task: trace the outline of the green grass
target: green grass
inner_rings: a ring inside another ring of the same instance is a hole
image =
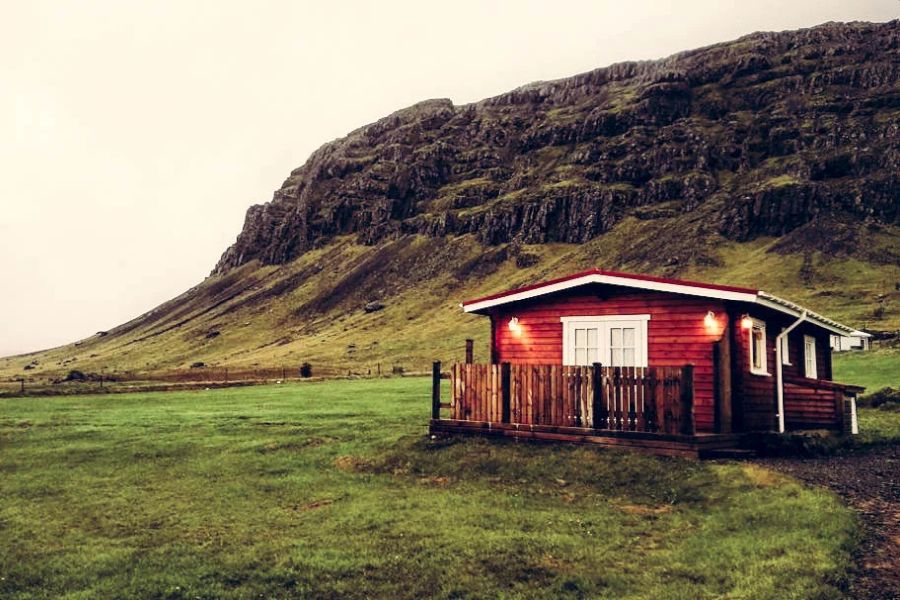
[[[753,465],[704,463],[569,446],[493,443],[480,439],[430,440],[424,436],[428,410],[428,380],[412,378],[264,386],[192,392],[0,400],[0,596],[7,598],[417,597],[472,598],[839,598],[856,533],[852,515],[830,493],[810,489]]]
[[[889,410],[874,408],[858,408],[859,435],[854,437],[855,445],[864,447],[869,446],[882,446],[888,444],[900,444],[900,413],[895,409]]]
[[[852,351],[833,354],[833,368],[835,381],[865,386],[864,396],[888,387],[896,389],[900,388],[900,348],[880,348],[872,351]],[[860,435],[854,441],[857,446],[892,444],[900,443],[900,414],[895,405],[887,405],[880,408],[858,408],[858,415]]]
[[[886,387],[900,388],[900,348],[884,348],[870,351],[850,351],[833,354],[833,365],[834,379],[839,382],[850,383],[866,387],[866,393],[871,393]]]

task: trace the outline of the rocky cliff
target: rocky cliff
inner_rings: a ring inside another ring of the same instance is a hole
[[[369,246],[413,233],[436,237],[472,233],[482,244],[567,242],[582,243],[604,233],[627,216],[675,217],[693,212],[701,215],[687,237],[717,234],[736,241],[787,234],[806,224],[828,223],[897,224],[900,193],[900,20],[882,24],[827,24],[802,31],[762,33],[655,61],[622,63],[557,81],[535,83],[474,104],[456,106],[449,100],[429,100],[400,111],[320,148],[286,180],[270,202],[250,208],[237,242],[225,252],[214,271],[219,275],[256,258],[265,264],[283,264],[339,235],[351,234]],[[823,241],[808,232],[798,239],[817,247]]]

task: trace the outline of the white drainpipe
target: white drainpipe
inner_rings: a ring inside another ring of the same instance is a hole
[[[784,397],[782,347],[782,340],[794,329],[807,319],[807,311],[804,309],[798,320],[793,323],[779,334],[775,337],[776,351],[776,378],[778,421],[778,432],[782,434],[785,430],[784,405]]]

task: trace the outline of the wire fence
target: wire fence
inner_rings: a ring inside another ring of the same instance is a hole
[[[122,370],[93,372],[88,370],[71,370],[64,374],[51,374],[41,373],[0,380],[0,395],[9,396],[34,394],[45,395],[128,389],[166,389],[183,387],[213,386],[218,387],[286,381],[426,375],[431,373],[431,363],[386,364],[382,363],[342,365],[316,365],[305,363],[300,365],[258,366],[207,366],[177,369],[140,371]]]

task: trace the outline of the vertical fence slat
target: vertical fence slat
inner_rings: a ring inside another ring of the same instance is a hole
[[[621,377],[621,367],[614,367],[613,376],[613,388],[615,412],[615,425],[614,429],[621,430],[623,422],[622,400]]]
[[[635,393],[635,429],[638,431],[646,431],[646,425],[644,411],[644,396],[643,392],[644,388],[645,376],[643,367],[637,367],[635,370],[635,381],[634,385]]]

